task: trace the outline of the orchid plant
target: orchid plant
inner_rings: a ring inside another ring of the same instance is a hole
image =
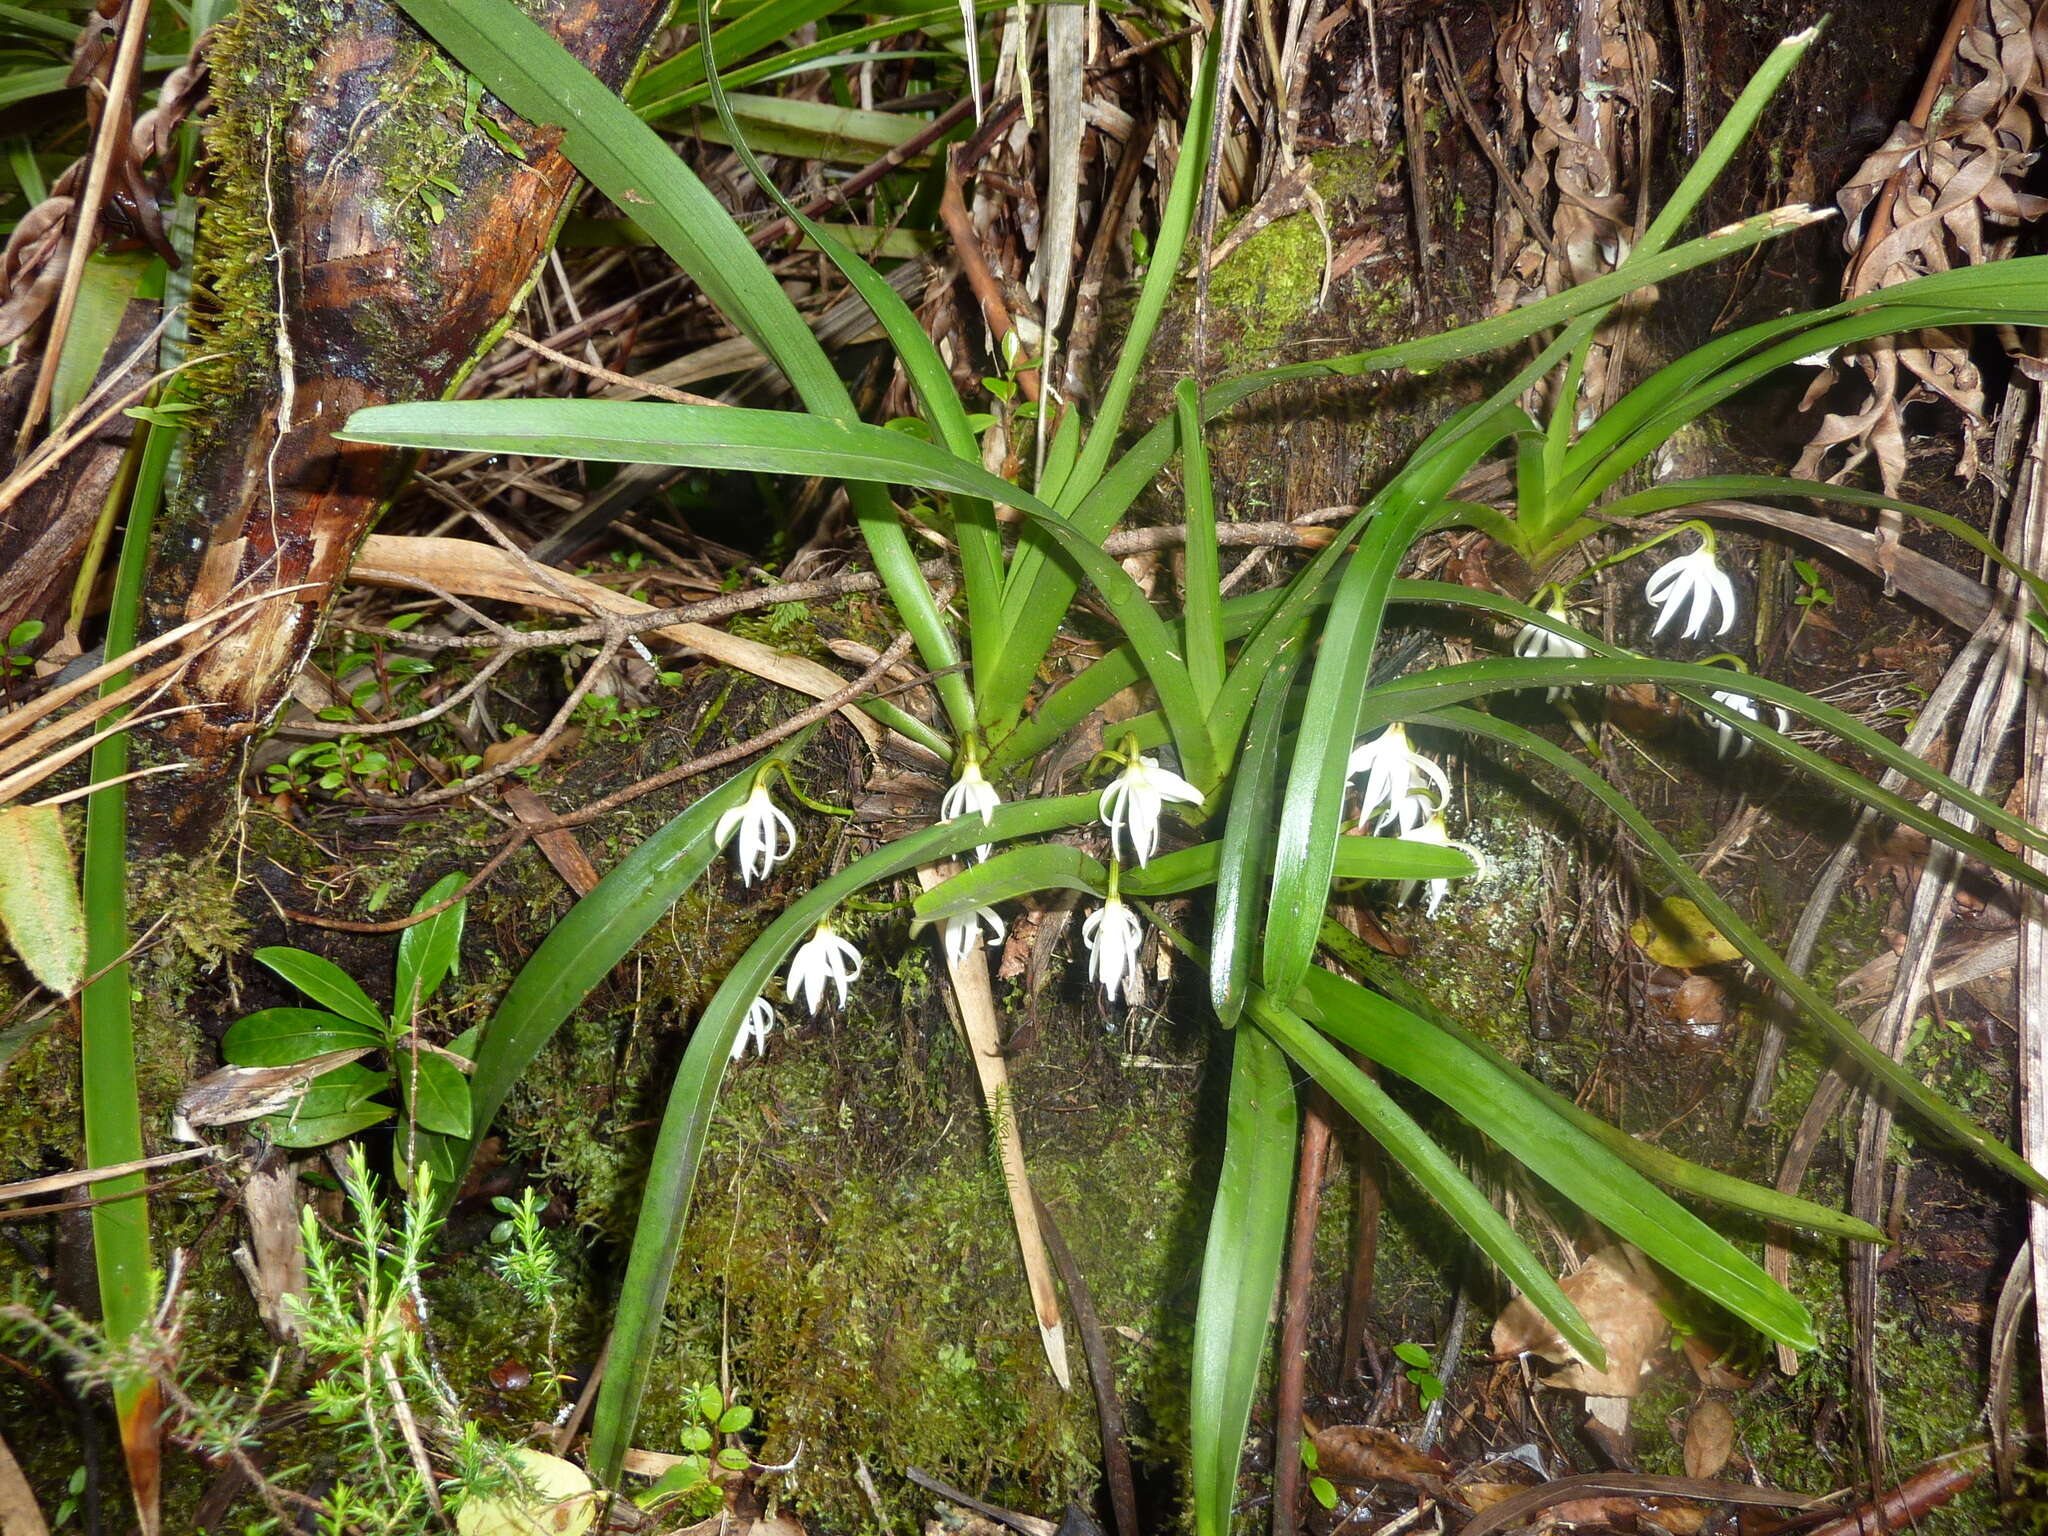
[[[745,235],[671,150],[506,0],[402,0],[409,14],[516,112],[563,127],[565,151],[787,375],[803,407],[793,412],[580,399],[400,405],[357,412],[347,436],[390,444],[840,478],[880,579],[929,674],[935,717],[872,703],[878,721],[949,764],[954,779],[930,822],[798,890],[726,977],[696,1022],[661,1126],[594,1420],[593,1470],[616,1483],[648,1376],[709,1119],[729,1060],[772,1027],[771,986],[810,1010],[850,1001],[863,959],[834,916],[856,893],[964,855],[970,864],[917,896],[912,910],[962,969],[1005,930],[1002,906],[1044,891],[1081,891],[1087,978],[1118,1005],[1154,935],[1202,974],[1231,1072],[1229,1129],[1198,1306],[1191,1401],[1195,1521],[1210,1536],[1226,1531],[1278,1273],[1293,1164],[1297,1074],[1319,1082],[1591,1362],[1602,1344],[1544,1265],[1449,1153],[1346,1052],[1368,1059],[1479,1126],[1512,1161],[1767,1338],[1804,1349],[1815,1341],[1806,1310],[1718,1231],[1650,1181],[1848,1239],[1881,1240],[1867,1225],[1645,1149],[1544,1088],[1398,986],[1366,985],[1320,963],[1333,881],[1385,881],[1437,912],[1453,882],[1482,874],[1449,829],[1451,779],[1414,738],[1491,741],[1563,776],[1612,813],[1742,954],[1871,1080],[1987,1161],[2041,1191],[2043,1177],[1876,1050],[1760,937],[1592,766],[1547,738],[1473,706],[1497,694],[1649,682],[1691,702],[1721,731],[2031,885],[2045,878],[1989,834],[2048,852],[2048,837],[1823,702],[1733,668],[1638,655],[1575,627],[1559,562],[1617,520],[1656,516],[1723,493],[1700,481],[1603,499],[1677,429],[1762,374],[1822,347],[1927,325],[2048,324],[2048,261],[2016,260],[1945,274],[1727,335],[1661,370],[1579,431],[1573,405],[1592,332],[1622,297],[1813,221],[1805,209],[1770,213],[1681,244],[1675,237],[1814,34],[1780,45],[1619,271],[1490,321],[1393,347],[1212,382],[1180,381],[1169,413],[1132,437],[1126,417],[1194,224],[1217,105],[1216,50],[1192,64],[1183,148],[1121,355],[1092,415],[1066,402],[1032,484],[989,474],[948,366],[895,291],[830,229],[782,207],[874,310],[917,396],[925,437],[862,423],[827,357]],[[1321,551],[1273,590],[1223,598],[1204,424],[1275,384],[1491,355],[1531,338],[1549,338],[1487,398],[1439,426]],[[486,1027],[477,1053],[470,1149],[540,1044],[641,931],[728,847],[744,881],[768,880],[797,835],[767,790],[800,741],[707,795],[604,879],[537,951]],[[1474,610],[1516,634],[1511,654],[1374,680],[1381,630],[1391,606]],[[1589,575],[1685,532],[1698,540],[1650,578],[1656,633],[1725,634],[1737,615],[1708,522],[1661,530]],[[1155,602],[1103,549],[1105,537],[1176,461],[1185,507],[1185,578],[1177,603]],[[1417,541],[1462,523],[1522,553],[1543,582],[1533,602],[1398,575]],[[1153,701],[1069,793],[1028,794],[1033,769],[1139,684]],[[1830,761],[1785,734],[1788,713],[1849,743],[1982,821],[1983,836]],[[1086,584],[1117,626],[1101,658],[1042,686]],[[926,538],[949,549],[961,599],[943,607],[919,566],[893,485],[922,493]],[[1503,451],[1517,466],[1513,513],[1460,499],[1469,472]],[[764,192],[775,185],[753,162],[707,67],[710,99]],[[1154,899],[1201,891],[1186,928],[1163,921]],[[1546,378],[1559,381],[1547,427],[1520,404]],[[1085,847],[1045,838],[1097,823]]]

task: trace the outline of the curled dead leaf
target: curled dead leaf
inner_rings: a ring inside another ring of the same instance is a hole
[[[1545,1377],[1545,1385],[1605,1397],[1635,1397],[1644,1368],[1669,1336],[1669,1323],[1660,1304],[1661,1286],[1645,1263],[1623,1245],[1611,1245],[1595,1252],[1581,1268],[1559,1282],[1608,1352],[1608,1369],[1597,1372],[1581,1359],[1527,1298],[1516,1297],[1493,1324],[1492,1347],[1497,1358],[1530,1353],[1564,1368]]]
[[[1318,1472],[1334,1483],[1355,1485],[1394,1480],[1440,1496],[1449,1465],[1388,1431],[1361,1425],[1338,1425],[1323,1429],[1314,1436]]]

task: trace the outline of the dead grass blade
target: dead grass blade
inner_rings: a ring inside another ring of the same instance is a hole
[[[507,552],[473,540],[372,534],[365,541],[350,572],[353,580],[370,585],[448,592],[565,613],[607,613],[630,616],[655,612],[654,606],[567,573],[551,572],[545,584]],[[647,631],[717,661],[815,698],[830,698],[845,688],[846,680],[822,665],[699,623],[674,623]],[[853,704],[841,710],[872,748],[880,747],[883,729]]]
[[[1071,1386],[1064,1327],[1017,1124],[985,954],[976,948],[959,964],[948,955],[948,970],[980,1084],[1002,1168],[1038,1329],[1051,1370],[1063,1391]],[[951,862],[918,869],[920,887],[930,891],[959,868]]]

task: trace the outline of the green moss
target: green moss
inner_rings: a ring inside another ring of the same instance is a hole
[[[1237,355],[1245,360],[1270,356],[1291,328],[1309,316],[1320,291],[1324,244],[1312,215],[1305,212],[1281,218],[1250,236],[1211,273],[1209,295],[1212,311],[1236,332],[1230,339]]]
[[[195,284],[210,300],[194,317],[201,350],[214,360],[192,371],[191,382],[204,394],[233,400],[251,375],[277,371],[276,232],[290,219],[291,158],[306,127],[299,114],[319,60],[336,45],[337,33],[361,27],[348,8],[331,0],[250,0],[224,22],[210,53],[216,109],[207,137],[207,192],[195,262]],[[379,100],[348,127],[348,144],[322,145],[334,155],[331,174],[348,174],[356,216],[368,227],[423,243],[437,219],[438,181],[452,177],[468,141],[461,130],[465,94],[459,80],[435,65],[436,53],[422,38],[407,34],[378,68]],[[403,356],[415,339],[398,331],[374,303],[352,309],[352,321],[372,353],[381,348]],[[408,278],[420,282],[429,269],[414,262]]]
[[[868,1465],[896,1526],[920,1518],[926,1501],[901,1478],[911,1465],[1025,1508],[1053,1508],[1093,1486],[1099,1453],[1077,1340],[1069,1331],[1077,1387],[1062,1395],[1050,1378],[1021,1276],[1009,1211],[966,1056],[924,980],[907,967],[895,985],[868,993],[869,1012],[838,1026],[786,1026],[766,1060],[730,1075],[669,1303],[675,1332],[666,1336],[636,1443],[668,1451],[682,1426],[672,1389],[710,1376],[728,1359],[737,1391],[760,1411],[762,1461],[786,1461],[801,1445],[804,1470],[784,1485],[783,1498],[825,1530],[871,1530],[875,1517],[855,1478],[859,1461]],[[1093,1041],[1067,1034],[1014,1063],[1022,1133],[1040,1193],[1054,1211],[1097,1300],[1142,1449],[1172,1457],[1184,1432],[1187,1317],[1204,1207],[1194,1192],[1194,1067],[1136,1073],[1102,1061]]]
[[[1217,371],[1229,373],[1269,364],[1295,331],[1317,311],[1330,252],[1314,213],[1306,209],[1278,218],[1251,234],[1210,273],[1208,297]],[[1347,211],[1373,202],[1387,164],[1369,145],[1321,153],[1311,158],[1311,182],[1333,221],[1341,224]],[[1406,313],[1408,298],[1406,282],[1397,274],[1376,290],[1372,310],[1389,318]],[[1228,226],[1219,231],[1219,239],[1229,236]]]

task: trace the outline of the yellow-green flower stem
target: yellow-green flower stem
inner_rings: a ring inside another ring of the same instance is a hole
[[[811,797],[799,786],[786,762],[778,758],[763,764],[757,773],[755,783],[757,787],[764,785],[769,778],[779,775],[792,797],[809,809],[819,813],[837,817],[851,817],[854,813],[852,808],[840,807],[819,801]]]
[[[1716,547],[1715,531],[1710,524],[1699,520],[1687,520],[1660,531],[1648,538],[1623,550],[1592,563],[1584,572],[1558,588],[1560,596],[1570,587],[1608,568],[1618,565],[1663,543],[1676,536],[1689,530],[1699,535],[1707,552],[1712,555]]]

